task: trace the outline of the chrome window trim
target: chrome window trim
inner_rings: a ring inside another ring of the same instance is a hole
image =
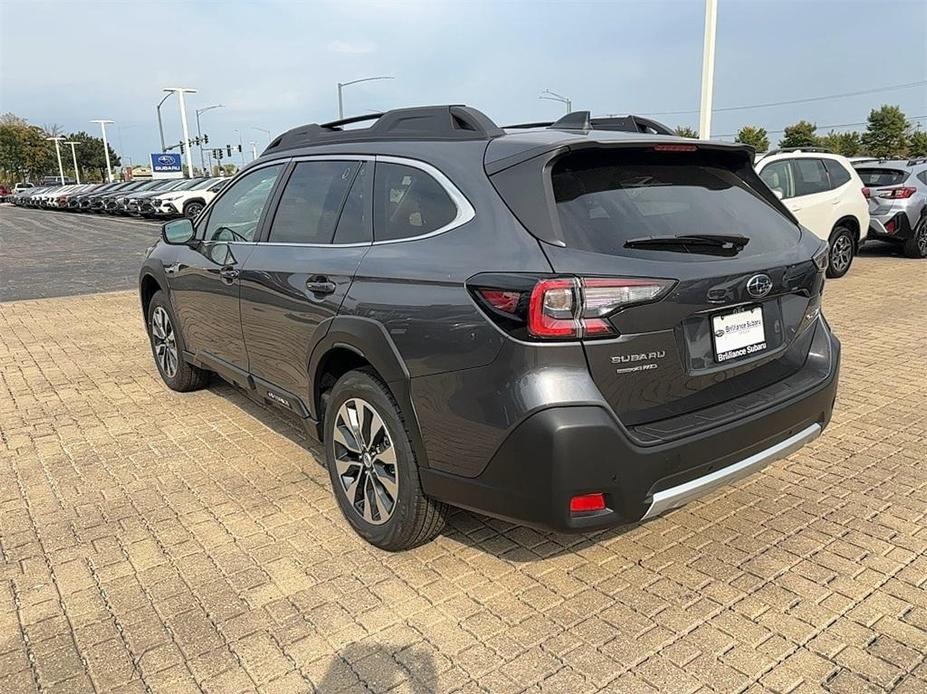
[[[434,178],[447,194],[457,209],[455,217],[448,223],[436,230],[416,236],[399,239],[345,244],[322,244],[263,241],[230,241],[225,243],[237,245],[254,245],[315,248],[350,248],[385,245],[415,241],[443,234],[467,223],[476,217],[475,210],[467,198],[444,173],[432,165],[422,161],[401,156],[350,154],[337,154],[301,155],[268,161],[247,169],[245,173],[272,165],[291,162],[296,163],[316,161],[356,161],[392,163],[407,166],[421,170]],[[217,195],[209,204],[208,209],[222,196]],[[223,190],[230,188],[235,182],[234,177]]]

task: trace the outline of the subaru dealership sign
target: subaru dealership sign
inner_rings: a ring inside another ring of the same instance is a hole
[[[173,178],[182,178],[182,158],[180,154],[170,153],[151,153],[151,159],[152,177],[156,179]]]

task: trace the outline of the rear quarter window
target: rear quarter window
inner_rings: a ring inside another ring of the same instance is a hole
[[[626,241],[643,237],[694,234],[740,234],[751,239],[741,254],[750,255],[782,249],[794,244],[799,235],[797,227],[758,195],[733,171],[704,161],[672,155],[643,153],[595,152],[569,155],[558,161],[551,172],[551,179],[562,236],[568,247],[615,255],[638,255],[640,251],[623,248]]]

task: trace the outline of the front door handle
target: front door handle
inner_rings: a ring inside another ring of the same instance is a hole
[[[221,269],[219,273],[221,278],[225,283],[230,284],[234,283],[234,281],[238,279],[240,273],[238,269],[226,267]]]
[[[336,290],[336,284],[325,277],[312,277],[306,281],[306,287],[309,292],[316,294],[321,294],[326,295],[334,293]]]

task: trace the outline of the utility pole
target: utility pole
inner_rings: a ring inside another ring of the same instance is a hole
[[[547,89],[544,89],[538,99],[556,101],[564,104],[566,108],[566,113],[568,114],[572,112],[572,103],[571,99]]]
[[[183,141],[185,144],[185,150],[187,163],[188,175],[191,179],[194,176],[193,164],[190,139],[186,115],[185,100],[184,95],[188,93],[197,93],[196,89],[180,87],[167,87],[163,91],[177,93],[179,101],[183,135]]]
[[[709,139],[711,127],[715,42],[717,15],[717,0],[705,0],[705,21],[700,110],[699,135],[700,139]]]
[[[61,185],[65,185],[65,180],[64,176],[59,143],[66,138],[59,136],[54,136],[52,137],[47,137],[46,140],[54,142],[56,151],[58,167],[59,167],[60,183]]]
[[[77,184],[80,185],[81,181],[80,180],[78,166],[76,157],[76,153],[75,146],[81,144],[80,142],[68,141],[64,144],[70,145],[72,153],[72,157],[75,174],[75,179]]]

